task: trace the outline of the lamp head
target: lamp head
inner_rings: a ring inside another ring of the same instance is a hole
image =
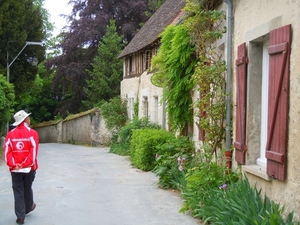
[[[31,60],[31,62],[30,62],[32,66],[37,66],[38,62],[39,62],[37,58],[35,57],[34,56]]]

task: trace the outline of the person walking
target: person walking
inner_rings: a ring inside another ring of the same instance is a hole
[[[35,178],[36,172],[38,168],[38,159],[37,161],[39,142],[39,138],[38,134],[35,130],[30,128],[30,119],[29,115],[31,114],[22,110],[15,113],[14,118],[15,122],[11,125],[16,126],[16,127],[7,133],[5,140],[4,147],[5,161],[11,173],[13,194],[14,194],[14,203],[15,213],[17,217],[16,224],[24,224],[25,219],[25,215],[34,210],[36,206],[33,199],[33,195],[32,184]]]

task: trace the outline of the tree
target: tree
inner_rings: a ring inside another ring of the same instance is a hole
[[[120,94],[120,83],[122,79],[122,73],[123,67],[122,61],[117,58],[121,52],[124,44],[122,44],[122,36],[118,35],[114,19],[113,21],[112,19],[107,29],[107,32],[104,36],[98,49],[98,54],[95,58],[92,64],[92,70],[88,70],[88,74],[90,75],[90,79],[87,82],[88,88],[83,88],[88,98],[83,102],[86,106],[91,108],[102,100],[108,101],[110,99]]]
[[[69,24],[61,35],[62,41],[58,47],[62,49],[62,54],[52,59],[47,62],[47,67],[51,68],[55,67],[56,72],[53,81],[53,89],[61,101],[58,107],[58,111],[63,116],[67,116],[68,113],[77,113],[87,108],[82,104],[87,98],[84,88],[88,87],[86,82],[89,78],[88,71],[92,70],[91,62],[93,62],[95,56],[98,48],[107,30],[110,20],[115,20],[117,32],[120,36],[123,36],[123,42],[130,41],[140,27],[140,25],[149,19],[144,12],[149,11],[148,4],[148,0],[112,0],[108,1],[98,0],[89,0],[85,1],[73,0],[69,2],[74,6],[71,15],[65,17]]]
[[[14,98],[15,100],[14,88],[12,84],[8,82],[4,76],[0,74],[0,113],[1,117],[0,124],[0,136],[2,136],[5,132],[7,123],[10,121],[12,112],[12,109],[15,103]]]
[[[44,19],[42,12],[42,1],[34,0],[24,0],[20,1],[6,0],[0,5],[0,13],[2,17],[0,25],[0,50],[2,53],[0,57],[0,73],[5,74],[6,72],[6,64],[7,62],[6,53],[9,53],[8,62],[10,62],[15,58],[27,41],[42,41],[46,38],[46,33],[44,29]],[[35,56],[40,60],[44,59],[44,48],[40,46],[27,46],[22,52],[11,66],[10,75],[10,82],[14,84],[16,96],[18,99],[19,94],[31,86],[37,72],[37,69],[27,62],[28,58]]]
[[[148,4],[149,8],[150,11],[147,11],[146,14],[149,18],[153,15],[152,14],[151,12],[155,12],[166,0],[148,0]]]

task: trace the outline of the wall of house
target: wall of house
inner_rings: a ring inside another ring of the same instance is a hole
[[[163,105],[161,101],[162,93],[163,89],[155,86],[151,83],[151,78],[152,74],[145,71],[140,77],[130,78],[122,80],[121,85],[121,96],[128,100],[134,98],[134,102],[139,101],[139,110],[138,114],[139,118],[148,117],[151,121],[156,123],[162,126],[164,121],[163,110]],[[129,118],[132,118],[132,115],[130,115],[133,106],[132,105],[128,107],[129,113]],[[131,101],[128,101],[129,105]]]
[[[295,219],[300,220],[300,160],[299,147],[300,141],[299,137],[300,103],[300,93],[299,89],[300,77],[299,73],[300,69],[300,40],[297,38],[300,30],[300,1],[290,0],[275,1],[257,0],[245,1],[233,0],[233,33],[232,37],[233,45],[233,55],[232,59],[233,67],[232,85],[233,101],[233,121],[235,121],[236,87],[235,60],[237,57],[237,47],[244,42],[246,42],[250,59],[255,60],[255,50],[259,51],[260,46],[267,37],[269,31],[285,25],[292,24],[292,37],[290,61],[290,88],[288,134],[287,174],[287,179],[284,181],[272,180],[266,175],[264,166],[259,165],[255,165],[259,154],[258,150],[259,146],[259,141],[254,138],[259,136],[255,121],[260,117],[255,104],[256,99],[261,97],[259,86],[259,82],[260,77],[252,78],[258,73],[249,61],[247,72],[251,74],[247,82],[252,82],[251,90],[248,90],[247,104],[254,107],[248,108],[247,127],[247,138],[248,149],[246,153],[246,166],[242,166],[243,170],[250,180],[251,184],[256,184],[258,188],[262,188],[263,194],[265,194],[273,200],[285,206],[285,212],[295,211]],[[256,58],[258,64],[262,60]],[[235,162],[234,167],[238,166]]]

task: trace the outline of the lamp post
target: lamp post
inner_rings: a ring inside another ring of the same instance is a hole
[[[9,57],[8,48],[7,51],[7,80],[9,83],[10,77],[10,67],[18,57],[28,45],[38,45],[43,46],[43,43],[41,42],[31,42],[27,41],[23,48],[20,51],[13,60],[9,63]],[[33,58],[31,61],[32,65],[35,66],[36,66],[38,62],[36,58]]]
[[[38,45],[43,46],[43,43],[41,42],[31,42],[27,41],[25,45],[23,47],[11,62],[9,62],[9,53],[7,48],[7,81],[10,82],[10,67],[15,61],[18,57],[28,45]],[[35,66],[39,63],[38,62],[37,58],[33,57],[30,61],[33,66]],[[7,133],[9,130],[9,125],[7,122]]]

